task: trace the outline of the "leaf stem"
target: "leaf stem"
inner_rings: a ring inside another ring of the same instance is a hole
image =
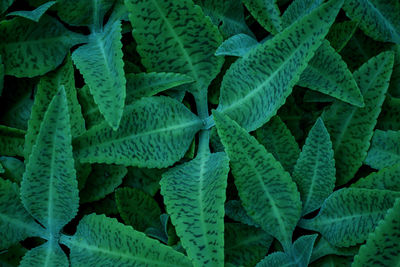
[[[197,154],[206,153],[210,153],[209,143],[210,131],[211,130],[201,130],[199,134],[199,145]]]

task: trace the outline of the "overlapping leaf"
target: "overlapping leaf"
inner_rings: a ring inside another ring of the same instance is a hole
[[[326,38],[330,43],[330,44],[335,50],[339,52],[346,46],[348,42],[354,34],[357,28],[358,24],[357,22],[351,21],[344,21],[342,22],[334,23],[331,28]]]
[[[276,2],[276,0],[243,0],[243,2],[249,11],[254,17],[265,29],[273,34],[279,33],[282,29],[282,23],[280,15],[280,11]]]
[[[255,47],[259,44],[256,39],[248,35],[244,34],[241,33],[233,36],[223,42],[221,45],[216,51],[215,55],[218,56],[236,56],[241,57],[243,56],[253,48]]]
[[[0,154],[6,156],[22,156],[25,154],[23,153],[24,147],[24,137],[26,133],[24,130],[22,130],[14,128],[1,125],[0,126]]]
[[[400,142],[399,144],[400,136],[400,131],[387,131],[375,130],[372,140],[371,145],[366,158],[365,163],[375,169],[380,169],[391,166],[395,164],[400,163]]]
[[[346,247],[340,247],[334,246],[328,242],[325,238],[321,237],[314,247],[312,253],[310,260],[310,262],[313,262],[325,256],[330,255],[349,256],[353,256],[358,253],[359,248],[358,246]]]
[[[360,179],[356,182],[350,186],[360,188],[377,189],[397,191],[400,192],[400,184],[398,178],[400,171],[400,164],[396,164],[389,167],[385,167],[377,172],[373,172],[366,177]]]
[[[323,2],[323,0],[294,0],[288,7],[285,11],[282,16],[282,22],[283,28],[287,28],[288,27],[312,11],[320,6]]]
[[[22,267],[42,266],[51,267],[68,267],[69,265],[68,259],[66,255],[58,244],[53,241],[48,241],[42,245],[34,248],[28,251],[23,258],[19,266]]]
[[[28,11],[15,11],[7,14],[7,16],[17,16],[29,19],[33,21],[38,22],[44,13],[52,6],[57,2],[55,1],[49,1],[35,9],[36,10]]]

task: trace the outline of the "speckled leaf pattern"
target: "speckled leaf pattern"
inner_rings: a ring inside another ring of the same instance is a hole
[[[391,166],[383,168],[377,172],[373,172],[366,177],[360,179],[356,182],[350,186],[360,188],[377,189],[397,191],[400,192],[400,184],[398,180],[399,175],[400,171],[400,164],[396,164]]]
[[[348,17],[355,21],[359,22],[358,26],[362,29],[364,33],[376,40],[384,42],[389,42],[400,43],[400,23],[398,19],[398,15],[400,11],[400,3],[395,0],[347,0],[343,7]]]
[[[298,187],[303,205],[302,215],[304,215],[318,209],[326,198],[332,193],[335,186],[335,165],[334,154],[331,141],[329,135],[321,118],[319,118],[310,131],[303,147],[292,174],[293,179]]]
[[[336,51],[330,45],[325,39],[321,46],[317,50],[314,56],[309,63],[308,66],[301,75],[298,85],[332,96],[340,100],[358,107],[363,107],[364,105],[363,98],[355,80],[347,65]]]
[[[286,125],[280,118],[279,116],[274,116],[268,123],[264,125],[256,131],[257,140],[266,148],[268,152],[272,154],[277,161],[279,161],[284,169],[290,173],[292,173],[295,164],[300,153],[299,145],[297,143],[294,137],[289,130]]]
[[[192,0],[176,0],[172,1],[166,0],[125,0],[125,4],[130,12],[130,19],[134,29],[133,36],[138,44],[137,49],[142,58],[142,62],[148,71],[163,72],[174,72],[188,75],[196,81],[190,89],[197,95],[206,95],[207,89],[211,81],[215,78],[223,63],[223,58],[214,56],[216,50],[222,42],[222,37],[209,18],[205,16],[200,7],[193,4]]]
[[[0,249],[5,249],[19,241],[21,241],[28,237],[41,235],[44,229],[38,224],[33,219],[26,211],[20,201],[20,192],[17,185],[9,181],[0,178],[0,237],[1,235],[0,244]]]
[[[4,21],[0,24],[0,39],[5,41],[0,43],[0,50],[5,68],[5,74],[20,77],[32,77],[44,74],[54,69],[61,64],[69,49],[74,45],[80,43],[84,40],[84,36],[67,30],[58,20],[44,14],[38,23],[23,18],[17,17],[10,20]]]
[[[397,199],[392,209],[389,210],[385,217],[376,228],[374,232],[370,234],[365,245],[361,246],[358,255],[354,257],[353,267],[372,266],[399,266],[400,260],[400,199]]]
[[[89,87],[94,99],[105,119],[114,130],[118,129],[119,124],[121,119],[124,107],[126,94],[126,81],[123,66],[124,66],[121,40],[122,36],[121,31],[121,22],[118,21],[112,24],[107,24],[102,32],[97,33],[92,33],[89,37],[89,42],[75,50],[72,55],[72,59],[79,70],[82,74],[86,83]]]
[[[101,164],[96,165],[92,165],[92,171],[87,180],[84,188],[80,192],[80,201],[81,203],[97,201],[103,198],[107,195],[111,193],[121,184],[124,177],[127,173],[127,168],[123,166],[111,165]]]
[[[225,153],[221,152],[211,154],[206,152],[202,152],[193,160],[175,167],[162,175],[161,186],[161,194],[163,195],[168,214],[170,214],[172,223],[175,225],[176,231],[190,259],[192,259],[194,266],[224,266],[224,212],[225,192],[227,184],[227,177],[229,170],[228,158]]]
[[[234,56],[241,57],[245,55],[246,53],[259,44],[257,40],[254,38],[248,35],[241,33],[236,35],[235,35],[224,41],[218,48],[215,54],[217,56]]]
[[[50,242],[50,241],[43,244],[28,251],[22,259],[20,263],[19,267],[31,267],[35,266],[52,267],[68,267],[69,265],[68,259],[66,255],[59,245],[53,241],[54,242]]]
[[[395,164],[400,163],[400,131],[389,131],[375,130],[372,140],[371,145],[366,158],[365,163],[375,169],[380,169],[391,166]]]
[[[285,11],[282,16],[282,22],[283,28],[287,28],[288,27],[308,14],[313,10],[319,7],[323,2],[323,0],[294,0],[288,7]]]
[[[366,156],[375,125],[383,103],[388,86],[393,64],[393,56],[392,52],[384,52],[366,62],[354,73],[354,77],[360,89],[364,99],[365,107],[358,108],[342,102],[337,101],[325,110],[322,117],[331,138],[335,155],[337,177],[336,181],[337,185],[342,185],[348,182],[354,175],[362,164]]]
[[[230,160],[232,171],[242,204],[250,217],[264,230],[279,240],[286,249],[291,243],[292,233],[300,217],[301,207],[300,196],[295,184],[288,173],[284,170],[280,163],[260,144],[242,128],[235,122],[224,115],[215,111],[213,113],[219,135]]]
[[[249,217],[249,216],[244,209],[240,201],[241,200],[231,200],[225,203],[225,215],[235,221],[240,222],[247,225],[257,227],[261,227],[256,223],[254,222],[252,218]]]
[[[280,11],[278,6],[275,0],[243,0],[244,5],[246,6],[249,11],[253,16],[265,29],[273,34],[276,34],[282,30],[282,23],[280,15]]]
[[[125,223],[132,226],[136,230],[143,232],[149,227],[157,227],[160,219],[161,212],[160,208],[155,200],[148,194],[137,188],[124,187],[116,190],[115,195],[117,206],[121,217]]]
[[[303,228],[320,232],[324,238],[334,246],[347,247],[364,242],[367,238],[369,233],[374,230],[379,221],[384,217],[388,209],[392,207],[396,198],[400,197],[400,192],[373,189],[345,188],[334,192],[324,202],[318,215],[312,219],[304,219],[300,221],[299,226]]]
[[[358,253],[359,248],[358,246],[344,247],[340,247],[334,246],[328,242],[325,238],[321,237],[314,247],[312,253],[310,260],[310,262],[313,262],[325,256],[329,255],[352,256],[353,256]]]
[[[52,6],[57,2],[55,1],[50,1],[38,7],[34,10],[30,11],[15,11],[7,14],[7,16],[17,16],[29,19],[33,21],[38,22],[44,13]]]
[[[354,34],[357,28],[358,24],[357,22],[351,21],[345,21],[341,22],[338,22],[333,24],[326,38],[330,43],[331,46],[338,52],[339,52],[343,49]]]
[[[57,235],[62,227],[70,221],[77,213],[79,201],[76,174],[72,152],[71,139],[71,134],[67,102],[65,91],[62,86],[59,91],[54,97],[49,106],[44,116],[36,142],[34,146],[21,183],[21,196],[22,202],[29,213],[45,227],[49,236]]]
[[[227,115],[248,131],[257,129],[269,120],[285,102],[286,98],[290,95],[292,88],[297,82],[301,73],[306,67],[314,52],[320,45],[330,26],[333,22],[342,3],[341,0],[334,0],[325,4],[263,44],[254,49],[231,65],[224,77],[221,87],[221,92],[218,110]]]
[[[159,96],[161,97],[153,97],[143,98],[126,107],[118,131],[113,131],[105,122],[93,127],[75,140],[74,145],[77,158],[82,162],[116,164],[128,166],[134,166],[152,168],[160,168],[170,166],[184,156],[185,152],[189,147],[196,132],[202,128],[202,121],[185,107],[182,103],[167,97]]]
[[[235,266],[253,266],[263,258],[267,252],[272,242],[273,238],[263,230],[253,227],[238,223],[225,223],[225,262],[233,264]]]
[[[24,139],[26,132],[26,131],[14,128],[1,125],[0,126],[0,155],[7,156],[22,156],[25,154],[23,153],[24,147]]]
[[[34,97],[34,102],[28,123],[28,129],[25,137],[24,156],[27,163],[39,133],[40,126],[48,106],[53,98],[57,93],[61,85],[64,86],[67,99],[68,108],[70,115],[71,134],[75,137],[81,134],[85,131],[85,122],[82,115],[81,108],[78,102],[75,86],[74,71],[71,59],[68,55],[63,66],[56,71],[50,73],[42,78],[38,84],[36,93]]]
[[[70,257],[71,267],[81,267],[94,266],[99,267],[116,266],[149,267],[158,266],[162,267],[193,266],[187,257],[167,246],[163,245],[157,241],[146,236],[142,233],[120,223],[115,219],[109,218],[103,215],[92,214],[85,217],[80,221],[75,235],[71,237],[65,236],[61,236],[61,242],[69,247],[71,251]]]

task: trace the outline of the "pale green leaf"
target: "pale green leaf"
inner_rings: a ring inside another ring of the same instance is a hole
[[[72,54],[72,58],[75,64],[81,73],[93,96],[94,100],[105,119],[115,131],[119,125],[121,119],[124,107],[126,94],[126,81],[124,73],[122,56],[123,57],[121,40],[122,36],[121,31],[121,22],[118,21],[112,24],[107,24],[102,32],[94,32],[90,34],[88,43],[75,50]]]
[[[384,42],[389,42],[400,43],[400,23],[398,19],[398,15],[400,12],[400,3],[396,0],[347,0],[343,6],[343,8],[348,16],[353,20],[359,22],[359,27],[366,34],[376,40]]]
[[[331,141],[322,119],[319,118],[310,131],[301,152],[293,171],[292,176],[298,187],[303,205],[302,215],[304,215],[316,210],[320,207],[325,199],[332,193],[335,186],[335,165],[334,154]]]
[[[15,11],[7,14],[7,16],[17,16],[29,19],[36,22],[39,22],[40,19],[45,12],[52,6],[57,2],[55,1],[50,1],[38,7],[34,10],[30,11]]]
[[[76,178],[76,172],[74,168],[74,161],[72,153],[70,121],[66,95],[62,85],[60,91],[55,95],[48,108],[45,114],[34,146],[21,183],[21,196],[22,202],[28,212],[46,228],[48,236],[52,236],[57,235],[64,225],[74,218],[78,210],[79,201],[78,192],[78,186]]]
[[[288,173],[284,170],[280,163],[270,153],[242,128],[235,122],[219,112],[214,111],[213,113],[219,135],[230,160],[232,171],[242,204],[250,217],[264,230],[279,240],[285,248],[291,245],[292,233],[300,217],[301,211],[301,207],[300,196],[295,184]]]
[[[342,4],[341,0],[333,0],[321,6],[271,39],[260,45],[232,64],[225,75],[221,87],[221,92],[218,110],[232,118],[248,131],[255,130],[268,121],[284,103],[298,80],[300,75],[315,52],[320,45]]]
[[[22,156],[25,154],[23,153],[24,147],[24,139],[26,132],[26,131],[2,125],[0,125],[0,155],[7,156]]]
[[[222,37],[209,18],[205,16],[200,7],[193,4],[192,0],[176,0],[172,1],[152,0],[125,0],[125,4],[130,12],[130,19],[134,29],[133,36],[138,44],[137,49],[142,58],[142,62],[148,71],[161,72],[172,72],[185,74],[193,78],[197,82],[189,89],[196,95],[200,95],[196,98],[201,98],[205,96],[210,82],[215,78],[223,64],[223,58],[214,56],[216,50],[222,42]]]
[[[220,45],[216,51],[215,55],[218,56],[234,56],[241,57],[245,55],[246,53],[259,44],[257,40],[250,36],[242,33],[235,35],[226,40]]]
[[[87,180],[84,187],[80,192],[80,202],[82,203],[91,202],[99,200],[103,198],[110,193],[114,192],[115,188],[121,184],[123,179],[127,173],[127,168],[123,166],[110,165],[102,164],[92,165],[92,171]]]
[[[372,140],[371,145],[366,158],[365,163],[375,169],[380,169],[391,166],[395,164],[400,163],[400,131],[390,131],[392,130],[385,131],[379,130],[375,130]]]
[[[393,52],[384,52],[371,59],[362,66],[354,73],[354,77],[360,89],[364,99],[365,107],[358,108],[342,102],[337,101],[324,111],[322,117],[331,138],[335,155],[337,177],[336,181],[337,185],[342,185],[348,182],[354,175],[362,164],[366,156],[375,125],[383,103],[388,86],[393,64]]]
[[[273,34],[276,34],[282,30],[282,21],[280,15],[280,11],[276,2],[276,0],[243,0],[243,2],[249,11],[253,16],[265,29]]]
[[[19,241],[21,241],[28,237],[35,236],[43,236],[43,230],[26,211],[20,201],[19,189],[17,185],[9,181],[0,178],[0,250],[5,249]]]
[[[116,266],[128,266],[132,267],[139,266],[144,266],[177,267],[192,266],[190,260],[185,256],[169,247],[162,244],[155,240],[145,236],[143,233],[133,230],[132,227],[121,224],[115,219],[109,218],[103,215],[99,215],[91,214],[83,218],[80,222],[74,236],[61,236],[61,243],[66,245],[71,249],[70,260],[72,267],[106,267],[111,265]]]
[[[235,266],[253,266],[263,258],[267,252],[272,242],[272,237],[262,230],[242,224],[236,223],[225,223],[225,262],[233,264]]]
[[[399,266],[400,260],[400,222],[399,218],[400,210],[400,197],[395,203],[392,209],[390,209],[383,220],[379,223],[374,232],[370,234],[365,245],[360,247],[359,254],[355,256],[352,266],[354,267],[373,266]]]
[[[226,195],[227,177],[229,170],[228,158],[224,152],[211,154],[206,152],[202,152],[193,160],[177,166],[163,174],[160,182],[161,190],[168,213],[179,237],[190,259],[192,259],[194,266],[223,266],[224,260],[224,204]]]
[[[72,46],[82,42],[85,36],[67,30],[58,20],[44,14],[38,23],[22,18],[18,17],[0,22],[0,39],[5,41],[0,42],[0,50],[5,68],[5,74],[20,77],[32,77],[44,74],[54,69],[61,64],[68,51]]]
[[[308,14],[320,6],[323,2],[323,0],[294,0],[288,7],[285,11],[282,16],[282,22],[283,28],[287,28],[288,27]]]
[[[331,46],[338,52],[340,52],[347,44],[354,34],[357,28],[358,24],[357,22],[351,21],[344,21],[342,22],[334,23],[331,28],[326,38],[330,43]]]
[[[280,118],[279,116],[274,116],[268,123],[264,125],[256,131],[257,140],[273,155],[276,160],[280,162],[286,171],[292,173],[295,164],[299,156],[300,152],[299,146],[290,131],[285,124]]]
[[[325,238],[321,237],[319,241],[316,244],[312,252],[311,259],[310,257],[310,262],[313,262],[327,255],[332,255],[349,256],[353,256],[358,253],[359,248],[358,246],[344,247],[338,247],[333,245],[328,242]]]
[[[360,179],[356,182],[350,186],[360,188],[377,189],[397,191],[400,192],[399,174],[400,172],[400,163],[387,167],[383,168],[377,172],[373,172],[366,177]]]
[[[19,267],[31,267],[35,266],[52,267],[68,267],[69,265],[68,259],[66,255],[61,248],[57,243],[53,241],[49,241],[38,247],[36,247],[28,251],[22,259],[20,263]]]
[[[74,145],[77,158],[82,162],[116,164],[152,168],[160,168],[169,166],[182,158],[189,147],[196,132],[202,128],[202,121],[185,107],[182,103],[167,97],[159,96],[161,97],[150,97],[139,100],[126,107],[118,131],[113,131],[106,122],[93,127],[75,140]]]
[[[299,226],[305,229],[317,231],[321,233],[324,238],[334,246],[348,247],[363,242],[367,239],[369,233],[374,230],[379,221],[384,217],[388,209],[392,207],[396,198],[400,196],[400,192],[389,191],[387,190],[351,188],[346,188],[334,192],[326,199],[322,206],[320,211],[316,217],[312,219],[304,219],[300,221]]]
[[[148,194],[139,189],[133,188],[125,187],[116,190],[115,195],[117,206],[121,217],[125,223],[132,226],[136,230],[143,232],[150,227],[154,227],[158,226],[160,219],[161,212],[160,208],[154,198]]]

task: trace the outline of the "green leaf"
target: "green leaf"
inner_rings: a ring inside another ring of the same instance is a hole
[[[191,0],[178,0],[172,1],[150,0],[125,0],[125,3],[130,13],[129,17],[134,28],[133,35],[138,44],[137,50],[142,58],[142,62],[148,71],[161,72],[172,72],[185,74],[193,78],[196,82],[190,89],[198,98],[202,98],[206,93],[210,82],[215,78],[223,64],[223,58],[219,58],[213,55],[223,40],[218,30],[204,14],[199,6],[195,6]]]
[[[57,235],[64,225],[74,218],[78,210],[79,201],[76,174],[72,152],[70,123],[66,95],[62,85],[60,91],[55,95],[48,108],[44,116],[36,142],[34,146],[21,183],[21,195],[22,203],[31,215],[43,225],[47,229],[47,233],[50,238]]]
[[[0,95],[1,97],[4,85],[4,74],[5,72],[4,67],[4,63],[3,65],[1,54],[0,57]]]
[[[222,152],[213,154],[202,152],[193,160],[173,168],[163,174],[160,182],[161,190],[168,213],[171,217],[171,221],[175,225],[177,234],[181,238],[182,246],[185,248],[189,258],[193,261],[194,266],[223,266],[224,260],[224,212],[225,192],[227,184],[227,177],[229,170],[228,157]]]
[[[25,154],[23,153],[24,147],[24,139],[26,132],[23,130],[18,129],[1,125],[0,126],[0,155],[7,156],[22,156]]]
[[[74,70],[71,59],[68,55],[64,65],[54,72],[52,72],[41,78],[34,98],[34,102],[28,123],[28,129],[25,137],[24,156],[27,163],[39,133],[41,122],[42,122],[46,111],[52,99],[57,93],[60,86],[64,86],[66,94],[69,113],[70,115],[71,133],[74,137],[82,134],[85,130],[85,122],[82,115],[80,106],[77,99],[77,95],[75,87]]]
[[[267,267],[272,266],[289,267],[293,267],[293,264],[289,256],[283,252],[275,252],[270,254],[269,254],[261,261],[255,266],[258,267]]]
[[[25,168],[25,166],[23,162],[16,158],[10,157],[0,157],[0,163],[4,169],[4,172],[3,177],[10,179],[10,180],[19,184],[22,180],[22,178]]]
[[[332,193],[335,186],[335,165],[334,154],[331,141],[329,135],[321,118],[319,118],[310,131],[293,171],[292,176],[298,187],[303,205],[302,215],[304,215],[316,210],[320,207],[325,199]]]
[[[225,215],[234,220],[250,226],[259,227],[261,227],[260,226],[252,220],[246,212],[241,203],[239,200],[229,200],[225,205]]]
[[[9,181],[0,178],[0,231],[1,235],[0,244],[0,250],[5,249],[19,241],[21,241],[28,237],[35,236],[43,236],[43,230],[26,211],[20,201],[19,189],[17,185]]]
[[[235,266],[253,266],[263,258],[267,252],[272,242],[272,237],[262,230],[242,224],[236,223],[225,223],[225,262],[233,264]]]
[[[152,196],[156,194],[160,187],[159,182],[161,179],[162,173],[165,172],[165,169],[150,169],[144,168],[128,167],[128,172],[123,185],[126,186],[137,188],[147,193]]]
[[[0,265],[3,267],[14,267],[18,266],[20,262],[22,257],[26,254],[27,250],[19,244],[17,244],[7,249],[7,251],[0,253]]]
[[[393,64],[393,56],[392,52],[384,52],[371,59],[362,66],[354,73],[354,77],[363,95],[365,107],[358,108],[342,102],[337,101],[324,111],[322,116],[332,140],[335,157],[337,172],[337,185],[342,185],[352,179],[364,160],[366,156],[375,125],[383,103],[388,86]]]
[[[275,159],[279,161],[284,169],[290,173],[292,173],[295,164],[298,157],[299,157],[300,151],[299,147],[295,139],[285,124],[280,118],[279,116],[274,116],[268,123],[264,125],[256,131],[257,140],[273,155]]]
[[[249,11],[253,16],[265,29],[273,34],[276,34],[282,30],[282,21],[280,15],[280,11],[276,2],[276,0],[243,0],[243,2]]]
[[[49,241],[42,245],[34,248],[28,251],[23,258],[19,266],[22,267],[42,266],[49,267],[68,267],[69,265],[68,259],[66,255],[58,244],[54,242]]]
[[[395,199],[400,196],[400,192],[396,192],[385,190],[377,190],[354,188],[346,188],[334,192],[324,202],[318,215],[312,219],[304,219],[300,221],[299,226],[305,229],[317,231],[321,233],[324,238],[334,246],[346,247],[361,243],[366,240],[369,233],[374,230],[377,224],[384,216],[389,208],[393,206]]]
[[[259,45],[258,41],[252,37],[248,35],[240,33],[240,34],[235,35],[224,41],[218,48],[215,54],[217,56],[234,56],[241,57],[243,56],[249,51],[255,47]]]
[[[45,12],[52,6],[57,2],[55,1],[49,1],[35,9],[36,10],[28,11],[15,11],[7,14],[7,16],[17,16],[25,18],[31,20],[35,22],[39,22],[40,19]]]
[[[372,173],[366,177],[360,179],[356,182],[350,186],[360,188],[377,189],[397,191],[400,192],[400,184],[398,180],[398,174],[400,170],[400,164],[396,164],[389,167],[383,168],[377,172]]]
[[[314,267],[350,267],[352,263],[353,259],[353,257],[341,257],[334,255],[329,255],[325,257],[324,257],[311,265],[309,266]]]
[[[334,0],[325,4],[263,44],[255,48],[231,65],[224,77],[221,87],[221,92],[218,110],[227,115],[248,131],[257,129],[275,115],[277,111],[283,104],[297,82],[301,73],[306,67],[314,52],[320,45],[343,2]]]
[[[359,22],[359,26],[362,31],[369,36],[378,41],[400,43],[400,24],[398,20],[398,15],[400,12],[400,3],[395,0],[347,0],[343,6],[343,8],[347,15],[349,17],[353,20]]]
[[[161,212],[160,208],[155,200],[148,194],[139,189],[134,188],[124,187],[116,190],[115,195],[117,206],[122,219],[127,224],[132,226],[136,230],[143,232],[150,227],[154,227],[158,226],[160,218]]]
[[[5,74],[20,77],[32,77],[44,74],[54,69],[61,64],[68,51],[72,46],[82,42],[84,38],[82,35],[69,31],[59,22],[55,19],[44,14],[38,23],[22,18],[17,17],[10,20],[6,20],[0,23],[0,39],[5,41],[0,43],[0,50],[5,68]]]
[[[283,14],[282,17],[282,22],[283,28],[287,28],[288,27],[308,14],[320,6],[323,2],[323,0],[294,0],[287,8]]]
[[[98,165],[92,165],[92,171],[87,180],[85,185],[83,189],[80,193],[80,202],[82,203],[91,202],[99,200],[103,198],[110,193],[114,192],[115,188],[121,184],[123,179],[127,173],[127,167],[122,166],[100,164]]]
[[[124,75],[122,45],[121,40],[122,36],[121,31],[121,22],[118,21],[112,24],[107,24],[102,32],[94,32],[90,34],[88,43],[80,47],[73,52],[72,57],[75,64],[83,76],[86,83],[89,87],[94,99],[105,119],[114,130],[118,128],[123,112],[126,94],[126,80]]]
[[[342,22],[334,23],[331,28],[326,38],[330,43],[331,46],[338,52],[340,52],[347,44],[354,34],[357,28],[358,24],[357,22],[351,21],[344,21]]]
[[[395,60],[394,67],[390,83],[389,91],[392,96],[395,97],[400,98],[400,45],[396,45],[391,47],[391,48],[395,53]]]
[[[70,258],[71,266],[84,267],[91,266],[104,267],[112,264],[118,266],[169,266],[173,267],[178,266],[193,266],[187,257],[171,248],[161,244],[157,241],[146,236],[142,233],[134,230],[130,226],[126,226],[120,223],[116,219],[108,218],[103,215],[99,215],[91,214],[83,218],[80,222],[74,236],[61,236],[61,243],[67,245],[71,251]]]
[[[340,55],[330,45],[325,39],[321,46],[317,50],[314,56],[309,63],[308,66],[301,75],[298,85],[332,96],[340,100],[359,107],[363,107],[364,105],[363,98],[355,80],[346,63],[342,59]]]
[[[390,209],[383,220],[379,223],[374,232],[370,234],[365,245],[360,247],[359,254],[355,256],[352,266],[356,267],[361,266],[368,266],[372,265],[377,266],[398,266],[399,262],[400,248],[400,227],[399,229],[400,222],[399,218],[400,210],[400,199],[397,199],[392,209]]]
[[[398,117],[398,114],[400,114],[400,98],[394,97],[387,95],[384,104],[383,102],[382,110],[379,116],[376,127],[377,128],[381,130],[400,130],[400,121]],[[393,74],[392,72],[391,83],[393,80],[394,72]],[[390,91],[390,86],[389,89]]]
[[[399,144],[400,136],[400,131],[387,131],[375,130],[372,140],[371,145],[366,158],[365,163],[375,169],[380,169],[391,166],[395,164],[400,163],[400,142]]]
[[[182,103],[167,97],[154,97],[144,98],[126,107],[118,131],[113,131],[106,122],[93,127],[75,140],[74,145],[77,158],[82,162],[91,163],[97,163],[118,164],[128,166],[134,166],[152,168],[163,168],[171,165],[183,157],[186,151],[189,147],[196,132],[202,128],[202,121],[185,107]]]
[[[284,170],[280,163],[270,153],[242,128],[235,122],[219,112],[215,111],[213,113],[219,135],[230,160],[230,163],[235,180],[235,184],[238,190],[241,201],[248,215],[264,230],[279,240],[285,248],[291,245],[292,233],[300,217],[301,209],[300,197],[295,184],[288,173]]]
[[[13,4],[14,0],[4,0],[0,1],[0,16],[3,13]]]
[[[321,237],[319,241],[316,244],[312,252],[311,259],[310,257],[310,262],[313,262],[327,255],[331,255],[331,254],[343,256],[353,256],[358,253],[359,248],[358,246],[346,247],[338,247],[334,246],[328,242],[325,238]]]

